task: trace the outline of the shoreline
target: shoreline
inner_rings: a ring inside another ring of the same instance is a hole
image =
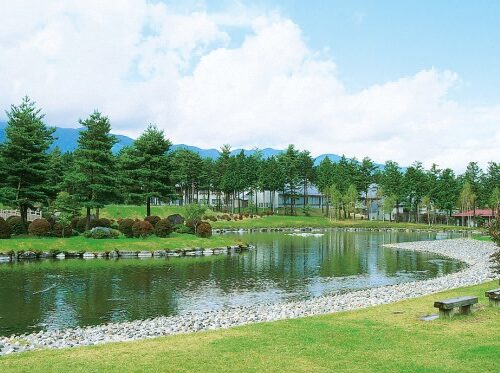
[[[448,275],[426,280],[408,282],[339,294],[325,295],[300,301],[236,307],[218,310],[173,316],[163,316],[151,319],[128,321],[124,322],[40,332],[0,338],[0,355],[45,348],[62,348],[93,345],[112,342],[121,342],[152,338],[177,334],[227,328],[248,324],[311,316],[358,309],[417,297],[455,288],[478,284],[495,278],[489,266],[489,257],[495,248],[495,244],[469,239],[460,238],[435,241],[422,241],[388,244],[383,246],[397,249],[432,252],[465,262],[468,266],[464,270]]]

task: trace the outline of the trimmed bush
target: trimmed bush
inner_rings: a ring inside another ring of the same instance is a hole
[[[189,229],[189,233],[195,233],[195,226],[200,223],[199,221],[195,221],[195,220],[190,219],[185,222],[185,226]]]
[[[91,220],[91,223],[92,227],[101,227],[110,228],[111,226],[111,222],[109,219],[105,218],[101,218],[99,219]]]
[[[136,221],[132,226],[132,228],[133,236],[137,238],[145,238],[152,234],[154,230],[154,228],[152,224],[147,221]]]
[[[10,226],[4,219],[0,217],[0,239],[10,239],[11,237],[11,230]]]
[[[152,216],[145,217],[144,220],[147,221],[153,225],[153,227],[157,225],[156,224],[162,219],[158,216],[156,216],[152,215]]]
[[[116,230],[110,228],[102,227],[96,227],[91,229],[92,230],[84,232],[84,237],[92,239],[116,239],[120,236],[120,232]]]
[[[50,223],[46,220],[48,219],[41,218],[33,221],[29,226],[28,230],[29,234],[38,237],[44,237],[48,236],[51,230],[51,228]]]
[[[169,215],[167,218],[173,226],[177,225],[181,225],[184,224],[185,219],[179,214],[172,214],[174,215]]]
[[[168,219],[161,219],[156,223],[155,228],[155,232],[156,236],[161,237],[166,237],[173,231],[173,227]]]
[[[132,227],[135,222],[134,220],[130,219],[121,219],[118,224],[118,228],[120,232],[124,234],[125,236],[130,238],[134,236],[133,234]]]
[[[73,234],[73,230],[70,224],[65,226],[63,224],[59,223],[56,222],[52,228],[52,235],[56,237],[63,238],[71,237]]]
[[[203,238],[207,238],[212,236],[212,229],[211,225],[207,222],[202,222],[198,224],[196,228],[196,235]]]
[[[22,222],[22,218],[19,216],[10,216],[6,221],[9,225],[11,230],[11,234],[16,235],[21,235],[26,233],[27,231],[27,225]]]
[[[76,226],[76,230],[80,233],[82,233],[86,231],[86,217],[83,217],[79,219]],[[95,223],[95,219],[92,219],[91,217],[89,229],[90,228],[91,229],[97,226],[93,223]]]

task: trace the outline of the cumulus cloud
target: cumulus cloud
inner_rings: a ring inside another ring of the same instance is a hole
[[[174,10],[162,3],[149,3],[142,0],[123,0],[112,2],[93,1],[3,2],[0,7],[5,20],[0,25],[0,107],[6,108],[26,94],[35,99],[47,114],[47,119],[51,124],[76,127],[78,121],[97,107],[111,118],[115,131],[136,136],[150,121],[160,126],[175,143],[187,143],[204,147],[217,147],[226,142],[238,147],[285,147],[289,142],[310,150],[313,154],[334,153],[360,157],[367,155],[378,161],[391,159],[407,165],[417,158],[429,165],[433,162],[461,170],[470,159],[484,164],[490,160],[497,160],[500,147],[500,107],[467,107],[450,99],[450,92],[461,80],[456,73],[432,68],[386,83],[369,87],[359,92],[349,93],[337,74],[334,59],[308,47],[298,24],[272,11],[256,12],[240,7],[215,14],[204,11],[189,12]],[[244,37],[236,43],[235,30]]]

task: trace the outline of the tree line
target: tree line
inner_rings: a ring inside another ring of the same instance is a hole
[[[26,96],[18,106],[12,105],[7,115],[6,141],[0,145],[0,203],[18,208],[25,222],[28,208],[43,207],[74,215],[84,208],[88,224],[92,214],[99,215],[99,209],[110,203],[142,204],[146,206],[145,216],[150,216],[152,200],[170,202],[182,199],[188,203],[200,202],[200,191],[204,191],[205,200],[216,200],[214,208],[221,210],[235,208],[231,201],[248,198],[249,206],[257,210],[257,192],[269,193],[270,206],[274,205],[275,191],[283,194],[284,213],[297,214],[296,200],[301,197],[308,204],[308,186],[315,185],[323,193],[322,209],[329,217],[339,219],[355,216],[360,205],[366,209],[371,201],[367,197],[373,184],[377,184],[376,198],[383,201],[382,210],[389,213],[395,207],[403,206],[412,221],[419,222],[419,209],[423,207],[428,211],[427,221],[431,221],[431,211],[446,211],[449,217],[455,209],[467,210],[486,207],[498,210],[500,203],[500,170],[498,162],[490,162],[486,170],[482,170],[476,162],[470,162],[463,174],[457,175],[449,168],[441,169],[435,164],[427,171],[419,161],[404,169],[394,161],[388,161],[380,168],[368,156],[360,161],[342,156],[338,162],[333,162],[326,156],[317,167],[308,150],[299,151],[293,144],[277,156],[264,157],[258,149],[247,155],[244,151],[232,156],[230,145],[223,145],[218,159],[202,158],[198,153],[185,149],[171,150],[171,143],[162,131],[152,124],[129,146],[114,154],[112,150],[118,139],[111,134],[110,120],[97,110],[79,122],[83,129],[79,135],[76,151],[62,154],[58,148],[49,151],[54,140],[54,129],[45,125],[43,112]],[[396,208],[396,221],[400,211]]]

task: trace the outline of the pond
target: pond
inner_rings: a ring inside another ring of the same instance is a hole
[[[232,306],[295,300],[340,292],[430,278],[457,271],[463,268],[463,263],[434,254],[382,248],[383,243],[449,238],[451,234],[389,232],[350,232],[331,230],[322,232],[321,236],[302,237],[280,232],[238,234],[242,240],[254,244],[257,248],[241,254],[200,257],[176,257],[165,259],[126,259],[112,260],[96,259],[88,261],[77,259],[59,261],[51,260],[15,262],[0,265],[0,335],[27,333],[35,331],[147,318],[163,315],[175,315]]]

